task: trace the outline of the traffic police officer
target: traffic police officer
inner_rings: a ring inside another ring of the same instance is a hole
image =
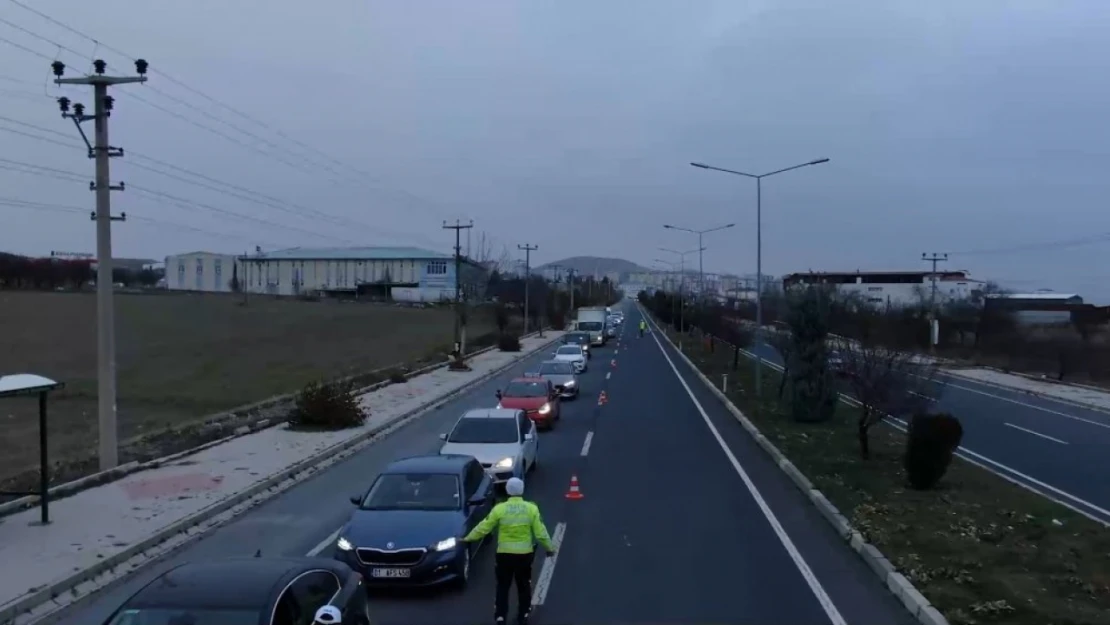
[[[496,527],[498,529],[495,562],[496,591],[495,618],[497,625],[504,624],[508,610],[508,597],[510,588],[515,580],[518,596],[518,622],[525,625],[531,610],[531,577],[535,546],[537,542],[544,547],[548,556],[554,556],[555,550],[536,504],[523,499],[524,483],[520,478],[513,477],[506,484],[507,500],[494,506],[490,514],[461,540],[465,542],[480,541]]]

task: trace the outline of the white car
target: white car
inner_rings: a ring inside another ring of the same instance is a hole
[[[563,362],[569,362],[573,364],[577,373],[581,373],[587,370],[587,356],[582,346],[575,344],[566,344],[559,347],[552,355],[552,360]]]
[[[468,455],[477,459],[495,483],[503,483],[513,477],[523,477],[537,465],[538,441],[535,425],[522,410],[497,408],[470,409],[460,417],[450,432],[439,436],[444,443],[438,453]]]

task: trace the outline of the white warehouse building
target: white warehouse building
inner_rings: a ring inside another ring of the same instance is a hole
[[[809,272],[788,274],[782,278],[783,290],[805,285],[818,284],[833,286],[839,293],[856,294],[873,305],[894,308],[907,306],[926,301],[932,296],[933,285],[935,280],[937,301],[969,299],[981,295],[983,282],[969,278],[967,271],[938,271],[934,274],[928,271],[888,272]]]
[[[400,301],[437,301],[453,299],[455,294],[455,264],[453,256],[411,247],[361,247],[357,248],[294,248],[242,256],[199,251],[166,257],[166,289],[209,292],[243,292],[287,296],[315,294],[324,296],[365,295],[389,298]],[[462,287],[468,299],[483,298],[489,272],[479,264],[464,258],[461,263]]]

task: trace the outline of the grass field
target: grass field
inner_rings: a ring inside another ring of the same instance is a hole
[[[447,308],[414,308],[364,303],[329,301],[314,302],[256,297],[244,306],[241,298],[226,294],[159,294],[116,295],[117,333],[118,414],[121,439],[130,439],[273,396],[296,391],[309,381],[355,374],[445,355],[453,339],[453,313]],[[96,305],[93,293],[0,292],[0,373],[30,372],[65,382],[67,388],[52,395],[50,406],[51,459],[77,465],[95,457],[97,436],[96,365]],[[37,418],[34,403],[20,399],[0,400],[3,433],[0,457],[0,484],[37,466]],[[495,330],[491,315],[471,314],[469,334],[472,339]]]
[[[905,435],[891,427],[877,426],[871,432],[872,459],[861,461],[854,426],[857,409],[840,403],[832,423],[802,424],[791,419],[787,403],[776,401],[780,373],[765,368],[763,402],[755,401],[751,361],[741,356],[739,369],[732,370],[732,350],[721,346],[710,353],[702,341],[685,338],[685,352],[711,381],[729,375],[728,395],[761,432],[813,482],[867,540],[877,547],[954,625],[1004,624],[1009,625],[1110,625],[1110,533],[1103,526],[982,469],[956,459],[936,490],[918,491],[908,488],[901,461],[906,443]]]

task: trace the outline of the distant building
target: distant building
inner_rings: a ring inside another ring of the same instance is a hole
[[[932,294],[935,279],[937,301],[975,298],[981,291],[984,282],[971,279],[966,271],[939,271],[934,274],[928,271],[891,272],[818,272],[794,273],[783,276],[782,281],[783,289],[788,291],[801,286],[818,284],[831,286],[842,293],[859,295],[874,306],[901,307],[929,300]]]
[[[357,248],[294,248],[243,256],[198,252],[166,257],[166,283],[168,289],[214,292],[229,292],[237,289],[251,293],[287,296],[309,294],[328,296],[351,295],[368,295],[404,301],[440,301],[454,298],[456,285],[455,262],[452,256],[416,248],[361,247]],[[484,298],[489,272],[482,264],[464,259],[461,264],[461,285],[468,298]]]
[[[1013,313],[1018,323],[1029,325],[1050,325],[1071,323],[1074,312],[1084,306],[1084,299],[1076,294],[1039,291],[1032,293],[989,294],[984,297],[984,306],[1000,309]]]

